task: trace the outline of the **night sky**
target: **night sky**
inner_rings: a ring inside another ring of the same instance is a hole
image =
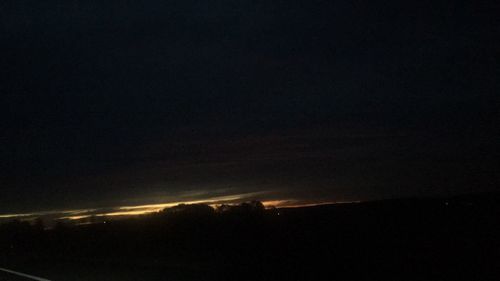
[[[0,213],[8,213],[146,204],[208,199],[234,196],[235,200],[289,200],[296,203],[333,202],[419,196],[449,195],[475,191],[498,190],[500,185],[499,152],[500,35],[499,6],[495,1],[355,1],[351,0],[309,1],[217,1],[45,0],[0,1]]]

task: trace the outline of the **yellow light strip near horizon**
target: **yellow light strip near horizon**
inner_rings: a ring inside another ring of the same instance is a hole
[[[98,217],[135,216],[143,215],[158,212],[164,209],[176,206],[180,204],[207,204],[213,207],[222,204],[237,204],[238,202],[250,197],[254,196],[261,193],[258,192],[254,193],[231,195],[209,198],[205,200],[197,200],[173,202],[165,203],[122,206],[107,208],[102,209],[111,209],[111,211],[103,212],[105,211],[99,213],[99,209],[82,209],[55,211],[49,211],[28,213],[12,214],[0,214],[0,219],[38,217],[46,215],[60,215],[53,219],[62,220],[66,219],[71,220],[77,220],[89,218],[93,216]],[[266,208],[274,207],[281,208],[290,208],[314,206],[329,204],[356,203],[360,201],[344,202],[323,201],[321,202],[300,202],[300,200],[292,199],[281,199],[279,200],[275,200],[261,201]]]

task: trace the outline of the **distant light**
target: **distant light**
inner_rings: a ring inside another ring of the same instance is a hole
[[[447,206],[450,204],[446,201],[445,204]]]

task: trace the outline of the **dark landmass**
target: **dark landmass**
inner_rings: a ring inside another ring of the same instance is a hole
[[[443,198],[402,199],[360,203],[339,204],[297,208],[265,209],[258,201],[235,206],[222,206],[215,210],[205,205],[180,205],[156,214],[138,218],[75,226],[59,224],[54,229],[46,230],[40,222],[32,224],[16,221],[0,225],[0,265],[56,280],[292,280],[498,280],[500,261],[500,232],[498,227],[500,193],[482,193]]]

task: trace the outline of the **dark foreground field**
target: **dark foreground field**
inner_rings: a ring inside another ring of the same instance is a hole
[[[0,225],[0,266],[55,280],[316,280],[499,280],[500,252],[500,233],[497,227],[500,215],[499,195],[491,193],[450,198],[394,200],[367,203],[328,205],[299,208],[264,210],[254,205],[215,211],[207,206],[199,205],[178,207],[158,214],[141,218],[80,226],[59,226],[51,230],[16,222]],[[11,280],[1,275],[0,280]]]

